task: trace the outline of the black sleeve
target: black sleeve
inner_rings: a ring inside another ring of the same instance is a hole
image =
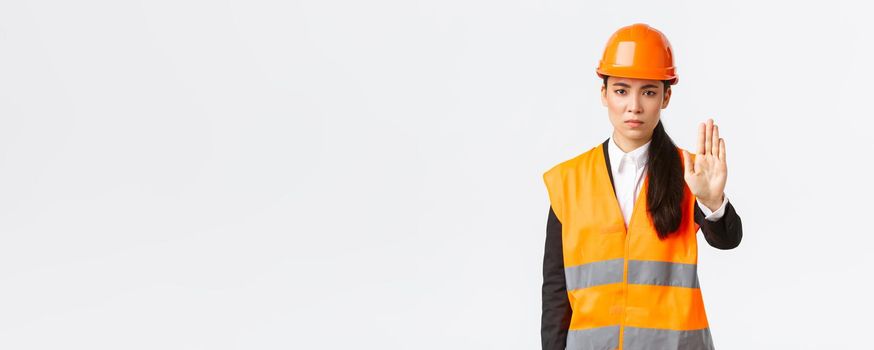
[[[715,221],[706,220],[705,216],[698,203],[696,202],[694,215],[695,221],[700,227],[707,242],[712,246],[716,248],[725,250],[735,248],[740,244],[742,237],[742,228],[741,219],[730,202],[727,202],[724,214],[719,220]]]
[[[541,335],[542,350],[565,350],[568,329],[570,324],[572,310],[568,299],[563,261],[562,238],[562,227],[560,222],[550,206],[547,223],[543,265],[542,306]]]

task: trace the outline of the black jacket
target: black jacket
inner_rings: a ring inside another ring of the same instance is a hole
[[[564,350],[572,312],[567,293],[563,260],[562,239],[562,230],[561,223],[550,206],[548,215],[543,265],[542,306],[541,335],[542,350]],[[741,220],[732,205],[728,202],[723,216],[717,221],[710,221],[705,219],[705,215],[696,203],[694,213],[694,220],[700,227],[708,244],[719,249],[731,249],[738,246],[742,238],[742,229]],[[604,151],[607,169],[611,169],[608,153]],[[612,173],[608,171],[612,184]],[[603,144],[606,150],[607,141]]]

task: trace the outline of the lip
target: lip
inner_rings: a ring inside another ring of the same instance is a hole
[[[643,122],[639,120],[628,120],[624,123],[630,127],[634,128],[638,127],[643,124]]]

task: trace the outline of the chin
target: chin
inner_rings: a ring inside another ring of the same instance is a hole
[[[646,137],[650,134],[646,131],[644,130],[627,130],[622,134],[625,136],[630,139],[637,139]]]
[[[642,130],[627,130],[623,133],[622,133],[625,138],[633,140],[647,140],[651,137],[652,133],[650,130],[649,132]]]

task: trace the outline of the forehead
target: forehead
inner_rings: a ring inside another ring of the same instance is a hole
[[[659,80],[640,79],[634,78],[619,77],[609,76],[608,79],[608,84],[613,85],[611,84],[618,83],[623,83],[628,85],[632,87],[638,87],[642,86],[647,85],[663,86],[663,82]]]

